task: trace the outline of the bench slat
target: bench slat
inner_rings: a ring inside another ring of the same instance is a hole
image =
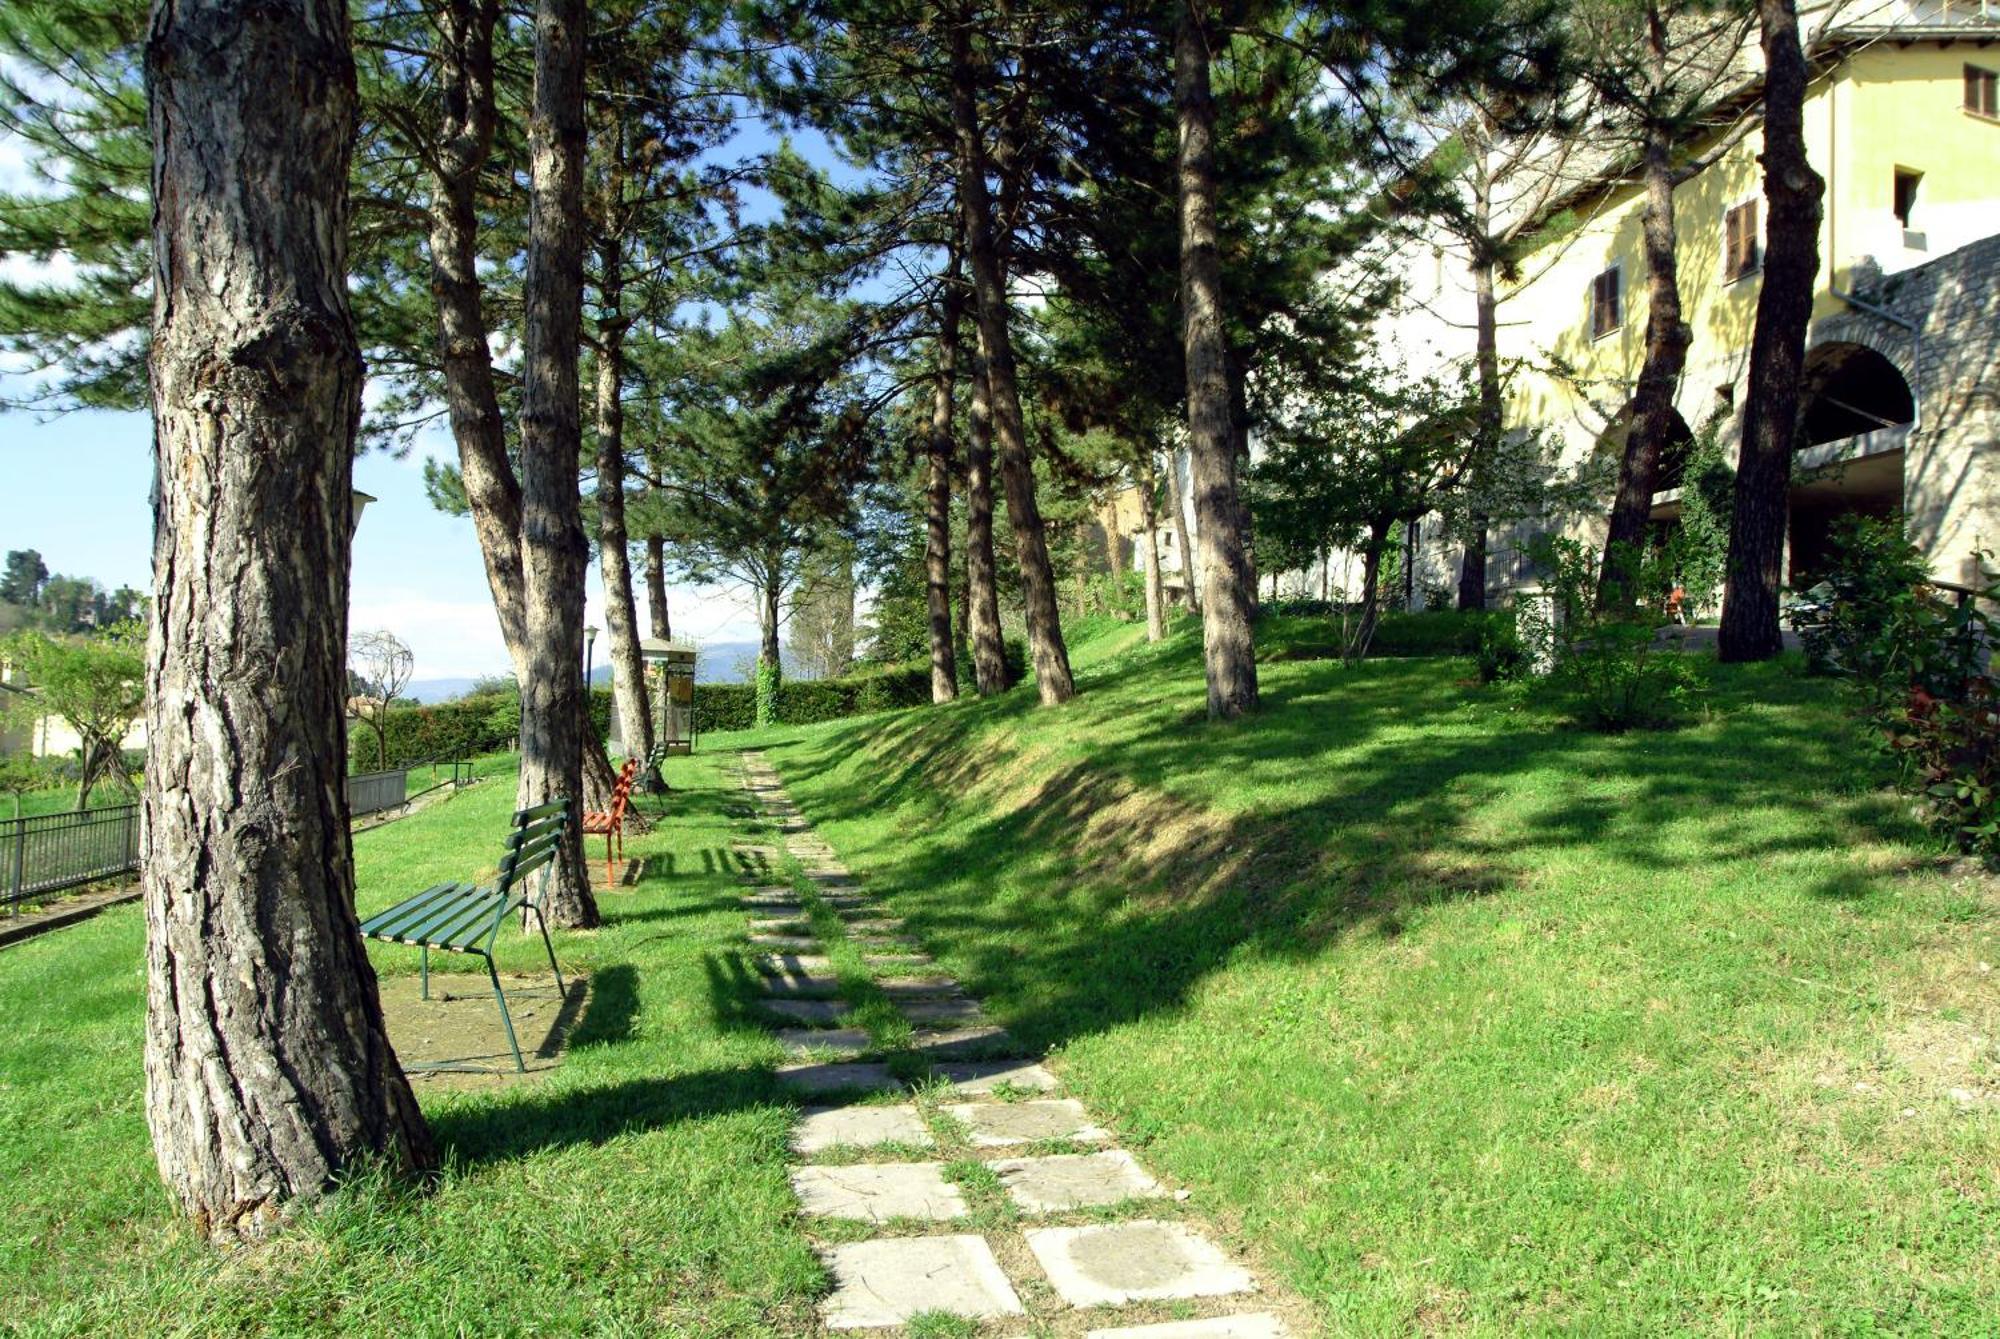
[[[361,929],[365,935],[388,939],[397,938],[412,924],[421,920],[435,908],[451,904],[473,889],[472,885],[445,882],[392,907],[363,923]]]
[[[483,934],[505,910],[507,899],[484,890],[477,890],[477,895],[439,910],[435,916],[405,932],[405,942],[446,946],[471,931]]]

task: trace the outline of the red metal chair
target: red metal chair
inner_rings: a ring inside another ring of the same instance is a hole
[[[626,811],[639,765],[638,758],[628,758],[620,770],[614,787],[612,805],[608,811],[586,812],[583,817],[582,830],[585,835],[604,834],[607,840],[606,855],[607,885],[616,880],[614,850],[616,857],[622,857],[622,837]]]

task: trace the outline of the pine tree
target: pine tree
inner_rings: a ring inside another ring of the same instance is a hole
[[[347,13],[342,4],[188,2],[157,6],[145,56],[157,158],[156,321],[150,345],[158,465],[156,635],[148,660],[149,740],[142,864],[147,930],[146,1108],[160,1170],[182,1209],[210,1234],[256,1236],[272,1228],[293,1202],[319,1195],[366,1164],[409,1175],[435,1165],[429,1132],[386,1036],[372,971],[355,921],[342,722],[352,450],[360,415],[362,365],[346,294],[347,170],[357,121]]]

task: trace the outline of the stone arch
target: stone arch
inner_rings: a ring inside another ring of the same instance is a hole
[[[1694,435],[1677,406],[1672,411],[1671,434],[1662,451],[1655,480],[1655,493],[1682,487]],[[1614,461],[1622,456],[1634,420],[1636,400],[1628,402],[1615,414],[1599,437],[1594,448],[1595,454]]]
[[[1802,387],[1800,447],[1807,448],[1913,422],[1916,414],[1916,399],[1907,375],[1897,361],[1868,340],[1843,339],[1822,341],[1807,351]]]

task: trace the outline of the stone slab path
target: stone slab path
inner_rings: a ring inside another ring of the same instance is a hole
[[[1075,1098],[1063,1095],[1060,1078],[997,1025],[842,865],[789,798],[763,755],[745,754],[743,779],[784,846],[745,840],[734,849],[748,887],[742,897],[751,962],[763,987],[755,1011],[790,1053],[778,1076],[801,1100],[791,1177],[802,1217],[833,1282],[819,1315],[828,1331],[1097,1339],[1284,1339],[1309,1332],[1301,1303],[1230,1250],[1188,1196],[1157,1179]]]

